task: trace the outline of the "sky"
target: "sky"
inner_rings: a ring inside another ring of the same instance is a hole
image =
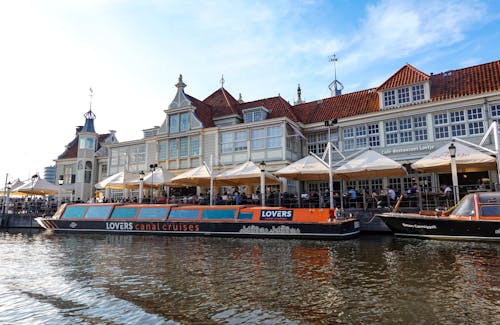
[[[220,79],[224,77],[224,88],[236,98],[241,94],[246,102],[280,95],[292,104],[297,98],[297,84],[301,85],[303,101],[314,101],[331,96],[328,86],[334,79],[334,68],[329,59],[334,52],[337,56],[336,69],[337,78],[344,86],[343,94],[378,86],[407,63],[428,74],[457,69],[500,59],[500,1],[438,0],[415,1],[393,0],[366,1],[346,0],[261,1],[213,0],[208,1],[142,0],[17,0],[0,2],[0,137],[2,146],[0,164],[0,188],[4,180],[27,179],[37,172],[43,177],[44,167],[51,166],[75,135],[76,127],[85,123],[84,115],[90,108],[90,87],[93,91],[92,110],[96,114],[95,127],[98,134],[115,130],[119,141],[142,139],[144,129],[161,125],[166,116],[164,112],[174,97],[179,74],[183,75],[187,94],[202,100],[221,87]]]

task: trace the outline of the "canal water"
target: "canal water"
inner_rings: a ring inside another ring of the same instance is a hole
[[[500,323],[500,245],[492,243],[429,241],[393,238],[389,235],[368,235],[358,239],[339,242],[300,240],[255,239],[89,234],[56,234],[45,232],[30,232],[0,231],[0,324],[487,324]]]

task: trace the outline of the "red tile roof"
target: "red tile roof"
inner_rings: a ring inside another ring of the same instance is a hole
[[[59,154],[58,159],[66,159],[77,158],[78,150],[78,133],[73,140],[66,146],[66,150],[60,155]],[[96,152],[101,147],[101,143],[102,143],[108,138],[110,134],[108,133],[106,134],[99,134],[98,137],[98,144]],[[80,127],[77,127],[77,132],[81,132],[82,126],[78,126]]]
[[[429,76],[409,64],[406,64],[401,68],[381,85],[377,89],[378,91],[388,89],[400,87],[404,85],[409,85],[423,82],[429,80]]]
[[[449,71],[437,74],[431,75],[430,79],[431,83],[431,101],[437,101],[452,98],[486,93],[496,91],[500,91],[500,60],[492,62],[456,70]]]
[[[378,95],[375,89],[370,89],[327,98],[321,100],[297,105],[292,108],[296,116],[300,116],[300,121],[306,124],[337,118],[341,118],[375,112],[379,110],[379,104]]]
[[[212,107],[212,117],[218,117],[233,114],[238,114],[242,113],[236,108],[239,104],[237,100],[222,87],[216,91],[206,98],[203,103]]]

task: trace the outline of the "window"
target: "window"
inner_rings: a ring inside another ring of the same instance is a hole
[[[159,143],[158,154],[159,160],[166,160],[167,158],[167,141],[162,141]]]
[[[179,156],[182,157],[187,157],[188,155],[188,137],[184,137],[180,138],[179,152]]]
[[[180,114],[180,132],[186,131],[189,130],[189,113],[182,113],[184,114]]]
[[[267,130],[267,147],[270,148],[278,148],[282,146],[282,129],[279,125],[274,127],[268,127]]]
[[[95,142],[94,138],[90,137],[85,137],[81,136],[79,140],[79,149],[84,149],[95,150]]]
[[[493,120],[497,121],[497,124],[500,120],[500,104],[498,105],[494,105],[490,106],[491,114],[491,118],[492,116]]]
[[[401,88],[403,89],[398,89],[398,103],[400,103],[401,104],[410,102],[410,95],[409,88]]]
[[[198,156],[200,155],[200,141],[199,137],[196,136],[191,138],[191,157]]]
[[[436,139],[445,139],[450,137],[457,137],[484,133],[484,116],[482,107],[476,107],[463,110],[450,111],[449,113],[441,113],[433,115],[434,121],[434,131]]]
[[[175,114],[169,116],[169,132],[171,133],[175,133],[179,132],[179,115]]]
[[[174,159],[178,157],[177,148],[177,139],[170,139],[169,142],[169,159]]]
[[[412,86],[412,99],[413,101],[417,101],[424,100],[425,96],[424,91],[424,85],[421,84],[419,85]]]
[[[265,120],[267,117],[267,109],[264,107],[260,107],[256,108],[248,109],[243,110],[244,123],[248,123],[258,121]]]
[[[69,184],[73,183],[72,180],[73,170],[72,166],[66,165],[65,165],[63,169],[64,173],[64,184]]]
[[[252,150],[259,149],[264,149],[265,147],[265,130],[266,129],[263,128],[259,129],[252,129],[251,132],[251,146]]]
[[[361,149],[365,148],[369,146],[374,147],[380,146],[379,128],[378,124],[370,124],[366,125],[362,125],[352,128],[347,128],[343,129],[344,140],[343,145],[344,150],[350,150]]]
[[[89,161],[88,160],[85,164],[84,181],[84,183],[91,183],[92,177],[92,163]]]
[[[308,152],[312,152],[318,155],[319,155],[323,154],[326,149],[328,141],[326,132],[322,132],[322,133],[311,134],[307,136],[307,140]],[[337,142],[332,140],[332,143],[336,143],[339,144]]]
[[[248,134],[246,130],[245,131],[231,132],[226,132],[221,135],[221,152],[226,153],[237,151],[247,151],[247,142]]]
[[[395,97],[395,91],[393,90],[388,91],[384,92],[384,106],[386,107],[395,105],[396,102]]]

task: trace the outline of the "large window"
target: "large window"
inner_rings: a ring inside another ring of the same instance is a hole
[[[274,127],[268,127],[267,130],[267,147],[270,148],[278,148],[282,146],[282,130],[281,126],[276,126]]]
[[[344,150],[348,151],[353,150],[362,149],[368,147],[376,147],[380,146],[379,128],[378,124],[370,124],[366,125],[362,125],[354,127],[348,128],[343,129]]]
[[[95,150],[95,139],[92,137],[88,137],[80,136],[79,143],[79,149],[84,149]]]
[[[498,124],[500,121],[500,104],[496,105],[492,105],[490,106],[491,116],[493,120],[497,121]]]
[[[221,152],[225,153],[237,151],[246,151],[247,149],[248,132],[246,130],[244,131],[228,132],[222,133],[221,138]]]
[[[418,85],[414,85],[410,87],[405,87],[386,91],[383,93],[384,97],[384,107],[389,107],[393,106],[397,104],[404,104],[421,101],[425,99],[425,93],[423,83]]]
[[[169,142],[169,159],[176,159],[178,156],[178,148],[177,139],[170,139]]]
[[[191,154],[190,152],[191,157],[195,157],[200,155],[200,140],[198,136],[197,136],[189,138],[191,139]]]
[[[175,133],[179,132],[179,114],[169,115],[169,132],[171,133]]]
[[[247,109],[243,110],[244,123],[248,123],[258,121],[265,120],[267,117],[268,110],[264,107],[259,107],[255,108]]]
[[[182,137],[181,139],[180,137],[179,153],[179,157],[183,158],[188,156],[188,137]]]
[[[446,139],[452,137],[456,137],[480,134],[484,133],[484,118],[483,109],[480,107],[476,107],[463,110],[454,111],[443,113],[433,114],[434,126],[435,139]]]
[[[265,141],[266,133],[265,128],[261,128],[259,129],[252,129],[251,132],[251,148],[252,150],[259,149],[264,149],[265,147]]]
[[[327,132],[322,132],[324,133],[310,134],[307,137],[307,141],[308,153],[312,152],[313,153],[319,155],[323,154],[327,146],[328,139],[327,138]]]
[[[387,145],[393,145],[409,143],[423,141],[427,141],[428,138],[427,133],[427,124],[425,116],[416,116],[409,118],[403,118],[386,121],[384,124],[385,130],[385,137]]]
[[[180,114],[180,132],[186,131],[189,130],[189,113],[184,113]]]

